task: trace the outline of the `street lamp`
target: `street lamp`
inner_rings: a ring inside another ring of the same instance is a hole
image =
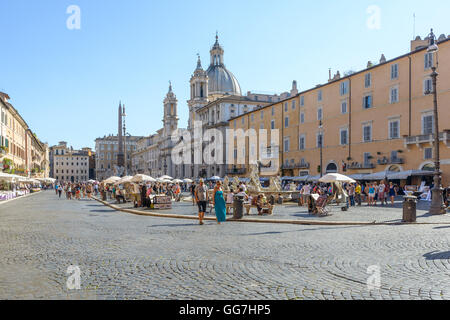
[[[434,183],[434,187],[432,191],[432,201],[430,209],[430,214],[434,215],[438,215],[445,214],[445,208],[443,204],[443,200],[441,183],[440,160],[440,155],[439,122],[438,114],[437,93],[437,80],[438,74],[436,71],[438,64],[437,58],[438,46],[436,42],[436,37],[433,32],[432,28],[429,37],[429,46],[427,50],[428,53],[433,55],[432,71],[431,76],[433,85],[433,89],[432,94],[433,94],[434,112],[434,144],[435,160]]]
[[[323,127],[322,120],[320,120],[319,123],[319,140],[320,156],[320,176],[322,179],[323,175]]]

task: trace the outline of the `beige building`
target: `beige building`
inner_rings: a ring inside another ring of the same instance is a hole
[[[51,149],[53,160],[53,170],[52,177],[59,181],[73,182],[75,183],[88,181],[90,177],[89,173],[90,169],[90,159],[92,156],[92,152],[90,148],[84,148],[81,150],[75,150],[71,147],[68,147],[67,142],[60,142],[58,145],[51,147]]]
[[[117,155],[119,150],[118,135],[109,135],[95,140],[96,145],[95,149],[96,157],[96,180],[102,181],[112,176],[117,175],[116,169],[117,163]],[[144,137],[138,136],[126,136],[124,140],[126,144],[125,153],[126,165],[128,174],[132,173],[132,166],[131,157],[132,153],[136,151],[137,147],[137,142]]]
[[[388,61],[383,55],[378,64],[369,63],[367,69],[341,77],[339,73],[329,79],[328,83],[303,91],[292,97],[230,120],[229,127],[247,130],[253,128],[263,128],[268,130],[268,141],[270,141],[270,129],[277,129],[279,133],[279,175],[286,176],[316,175],[329,172],[337,172],[349,175],[374,173],[384,171],[433,170],[434,166],[433,141],[434,125],[431,68],[436,58],[426,50],[428,39],[417,38],[411,45],[411,52]],[[450,185],[450,39],[443,35],[439,39],[438,96],[440,148],[441,168],[443,172],[443,185]],[[244,172],[248,170],[249,156],[252,142],[247,138],[244,146],[238,146],[246,151],[246,165],[228,166]],[[417,183],[424,177],[411,177],[408,183]],[[264,148],[258,145],[256,152],[260,153]],[[321,149],[323,168],[320,167]]]
[[[9,103],[10,97],[5,93],[0,92],[0,112],[1,116],[0,121],[0,167],[3,171],[29,177],[38,178],[49,177],[49,153],[48,145],[41,142],[28,126],[17,110]]]

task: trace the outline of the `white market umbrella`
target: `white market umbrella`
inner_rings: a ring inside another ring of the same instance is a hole
[[[183,183],[183,180],[177,179],[176,179],[171,182],[175,183]]]
[[[217,176],[214,176],[208,179],[209,180],[214,181],[223,180],[221,178]]]
[[[167,175],[163,175],[165,176],[161,176],[160,179],[163,180],[173,180],[173,178]]]
[[[127,183],[131,183],[133,181],[131,181],[133,177],[131,176],[126,176],[122,178],[114,183],[114,185],[118,185]]]
[[[137,174],[132,178],[131,182],[139,183],[144,182],[156,182],[156,179],[155,179],[150,176],[142,174]]]
[[[0,173],[0,180],[9,181],[15,180],[13,179],[15,178],[14,175],[9,174],[1,172]]]
[[[330,173],[332,174],[328,174],[319,179],[319,182],[326,183],[333,183],[337,182],[346,183],[356,183],[356,181],[344,175],[336,173]]]
[[[103,181],[103,182],[107,184],[111,184],[116,182],[120,180],[122,178],[115,176],[113,176],[109,178]]]
[[[190,179],[187,178],[182,181],[185,183],[190,183],[194,182]]]

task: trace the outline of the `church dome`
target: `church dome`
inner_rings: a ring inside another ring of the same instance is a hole
[[[219,65],[212,65],[208,68],[207,73],[209,80],[208,88],[209,94],[220,94],[241,95],[241,89],[239,84],[237,80],[234,75],[223,66]]]
[[[210,52],[211,54],[211,63],[207,71],[208,81],[208,88],[209,94],[217,94],[242,95],[240,86],[238,81],[235,77],[225,66],[223,62],[223,57],[224,51],[220,45],[218,41],[218,36],[216,36],[216,41],[213,47]]]

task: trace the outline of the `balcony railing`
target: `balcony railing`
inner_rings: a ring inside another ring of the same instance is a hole
[[[282,167],[282,169],[308,169],[310,168],[310,164],[306,162],[302,162],[304,163],[296,163],[284,164]]]
[[[425,135],[419,135],[407,137],[405,137],[405,144],[406,146],[415,144],[418,145],[426,143],[433,143],[434,141],[434,135],[432,134],[427,134]],[[439,140],[443,142],[447,145],[450,145],[450,131],[446,129],[446,131],[440,133],[439,136]]]
[[[373,169],[377,166],[373,163],[350,163],[352,164],[348,164],[347,167],[349,169]]]
[[[230,168],[226,170],[226,174],[228,175],[232,175],[245,174],[247,173],[247,169],[245,168]]]
[[[405,162],[403,158],[398,158],[399,157],[395,158],[386,158],[378,159],[377,163],[380,165],[398,164],[404,164]]]

